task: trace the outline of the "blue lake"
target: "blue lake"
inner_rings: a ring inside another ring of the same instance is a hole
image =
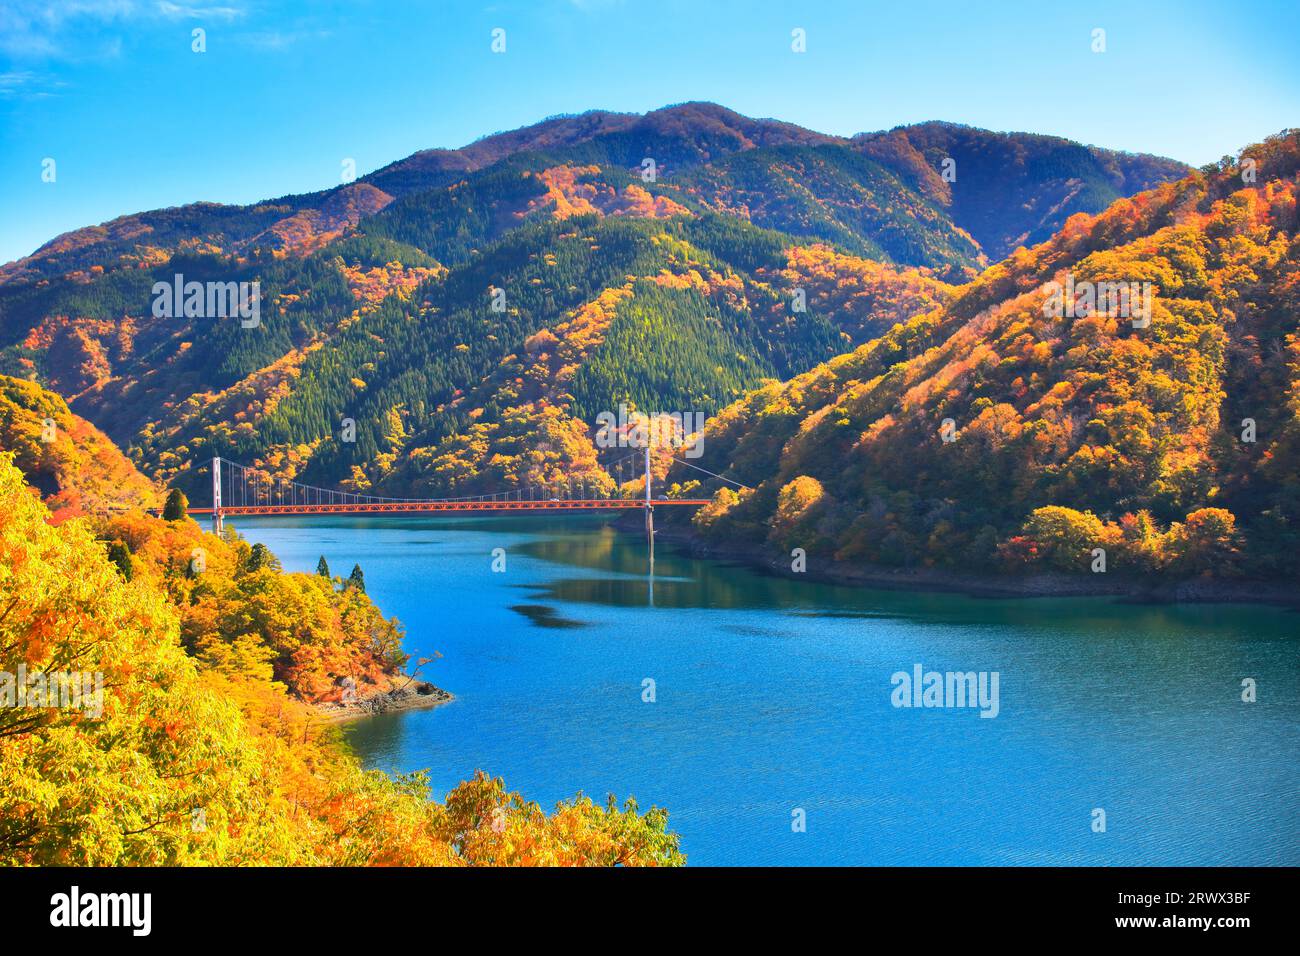
[[[267,543],[288,570],[313,571],[322,553],[338,576],[360,562],[371,597],[404,624],[413,656],[444,655],[420,674],[457,697],[442,707],[351,722],[344,735],[366,765],[390,771],[428,769],[438,798],[480,767],[546,808],[580,790],[600,800],[610,793],[665,807],[691,865],[1300,864],[1300,614],[1254,606],[1138,606],[1097,599],[1000,600],[862,590],[768,577],[744,568],[682,557],[659,545],[651,594],[643,539],[587,518],[279,518],[233,522],[249,540]],[[891,675],[923,670],[999,673],[999,714],[986,720],[973,708],[893,707]],[[1242,702],[1244,678],[1256,680],[1257,702]],[[494,548],[506,550],[506,572],[491,571]],[[655,702],[643,702],[644,680],[654,680]],[[1094,832],[1094,810],[1105,811],[1105,832]],[[799,810],[807,830],[794,832]]]

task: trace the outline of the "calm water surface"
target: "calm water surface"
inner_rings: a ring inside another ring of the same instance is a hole
[[[323,553],[338,576],[361,563],[371,597],[405,624],[412,655],[444,654],[422,674],[457,697],[436,709],[373,718],[347,725],[346,737],[367,765],[391,771],[429,770],[437,797],[482,767],[545,807],[580,790],[601,800],[609,792],[666,807],[691,864],[1290,864],[1300,864],[1300,618],[1286,610],[1244,606],[1144,607],[1093,599],[994,600],[860,590],[771,578],[734,566],[679,557],[660,545],[652,591],[641,536],[616,532],[597,518],[313,518],[239,521],[244,536],[268,544],[289,570],[312,571]],[[974,709],[895,709],[890,677],[919,663],[927,670],[1000,672],[1000,715],[982,720]],[[1258,703],[1241,703],[1241,680],[1258,682]],[[491,573],[491,551],[506,549],[507,573]],[[1094,807],[1106,811],[1106,833],[1090,830]],[[791,832],[793,809],[806,811],[807,832]],[[655,680],[657,702],[642,702],[643,679]]]

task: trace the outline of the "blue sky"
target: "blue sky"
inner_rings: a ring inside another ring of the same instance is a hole
[[[425,147],[452,146],[553,115],[597,108],[640,112],[687,100],[714,100],[748,115],[777,117],[828,133],[847,134],[938,118],[995,129],[1052,133],[1107,147],[1163,154],[1199,165],[1300,121],[1300,5],[1293,0],[1088,3],[1014,2],[766,2],[762,0],[541,0],[488,3],[386,0],[198,0],[0,0],[0,262],[23,256],[61,232],[141,210],[199,200],[246,202],[336,185],[343,159],[354,158],[359,175]],[[791,52],[791,29],[806,30],[807,53]],[[55,183],[42,182],[42,161],[49,156],[57,163]],[[1106,30],[1106,53],[1091,52],[1093,28]],[[192,29],[205,29],[207,52],[192,53]],[[506,53],[491,52],[491,32],[506,30]]]

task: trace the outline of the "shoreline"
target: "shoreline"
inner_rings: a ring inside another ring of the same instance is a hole
[[[429,682],[412,678],[407,683],[384,690],[376,690],[350,703],[320,704],[312,706],[317,715],[329,723],[337,723],[386,714],[432,708],[452,701],[456,698],[451,693],[436,686]]]
[[[1224,579],[1188,579],[1168,581],[1111,577],[1104,581],[1084,576],[1050,572],[1017,577],[929,568],[902,568],[872,565],[854,565],[832,562],[821,568],[812,568],[799,574],[789,570],[788,560],[772,553],[766,546],[755,544],[722,545],[707,542],[690,528],[670,527],[656,528],[656,538],[677,547],[690,557],[737,563],[777,577],[861,588],[900,591],[954,593],[983,598],[1024,598],[1111,597],[1122,603],[1165,604],[1248,603],[1300,608],[1300,587],[1282,582]]]

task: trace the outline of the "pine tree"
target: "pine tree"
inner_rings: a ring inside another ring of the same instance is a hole
[[[162,517],[168,521],[178,521],[187,519],[188,500],[182,491],[176,487],[169,491],[166,499]]]
[[[277,571],[281,570],[280,562],[268,548],[263,543],[255,543],[250,550],[245,568],[249,573],[264,569],[269,569]]]
[[[123,579],[129,581],[133,579],[133,568],[129,549],[123,541],[111,541],[107,547],[107,555],[110,562],[116,566]]]
[[[316,574],[327,579],[331,579],[331,574],[329,566],[324,555],[320,556],[316,570]]]
[[[366,593],[363,571],[358,564],[354,564],[353,568],[345,583],[345,589],[350,588],[357,588],[362,594]]]

